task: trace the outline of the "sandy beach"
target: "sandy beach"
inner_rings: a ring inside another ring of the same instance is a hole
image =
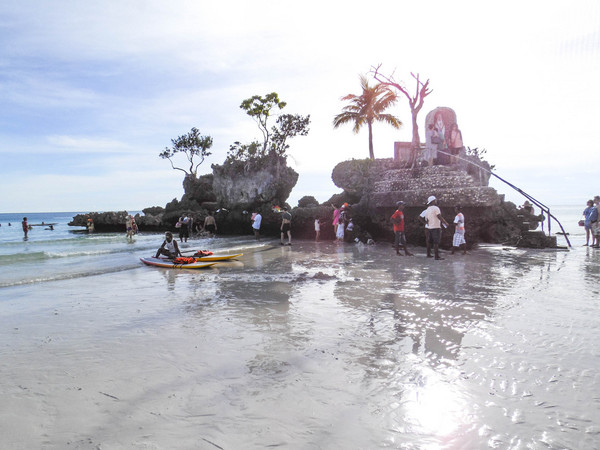
[[[273,241],[244,252],[244,257],[203,271],[173,271],[142,266],[118,272],[1,289],[0,442],[3,448],[88,449],[138,448],[143,449],[366,448],[595,448],[600,432],[598,327],[600,251],[578,247],[569,252],[516,250],[499,246],[482,246],[466,256],[445,254],[445,261],[431,261],[421,251],[414,257],[397,257],[389,244],[365,246],[302,242],[283,248]]]

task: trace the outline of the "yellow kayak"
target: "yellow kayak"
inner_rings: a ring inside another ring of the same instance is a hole
[[[199,262],[226,261],[225,260],[233,259],[244,255],[241,252],[240,254],[228,255],[212,255],[200,257],[195,257],[196,261]]]
[[[183,264],[176,264],[172,260],[161,258],[148,257],[146,258],[139,258],[144,264],[152,266],[165,268],[186,269],[201,269],[209,267],[216,264],[215,262],[205,263],[195,262],[197,263]]]

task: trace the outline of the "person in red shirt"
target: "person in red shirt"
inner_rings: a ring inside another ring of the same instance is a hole
[[[24,217],[22,223],[22,227],[24,234],[24,238],[27,239],[28,237],[29,226],[27,221],[27,217]]]
[[[404,251],[406,256],[413,256],[407,249],[406,244],[405,230],[404,223],[404,216],[403,211],[405,204],[403,201],[398,201],[396,204],[397,208],[393,215],[392,215],[390,219],[393,224],[393,227],[395,235],[395,247],[397,255],[401,255],[400,251],[400,247],[402,247]]]

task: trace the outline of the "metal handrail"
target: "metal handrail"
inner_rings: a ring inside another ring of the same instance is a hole
[[[494,173],[490,170],[464,158],[441,150],[437,150],[438,153],[442,153],[449,156],[454,157],[487,172],[517,191],[537,206],[544,212],[546,213],[549,218],[548,223],[548,235],[551,236],[551,222],[550,218],[555,220],[559,226],[566,241],[569,247],[572,247],[567,235],[561,223],[555,216],[550,213],[550,208],[532,196],[508,181]],[[542,226],[542,232],[543,230],[543,224]]]

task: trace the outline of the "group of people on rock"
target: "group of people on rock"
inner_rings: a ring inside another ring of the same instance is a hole
[[[583,245],[595,248],[600,248],[600,196],[596,196],[591,200],[587,200],[587,206],[583,212],[584,219],[580,221],[580,225],[584,226],[586,233],[586,244]],[[590,237],[592,241],[590,246]]]

